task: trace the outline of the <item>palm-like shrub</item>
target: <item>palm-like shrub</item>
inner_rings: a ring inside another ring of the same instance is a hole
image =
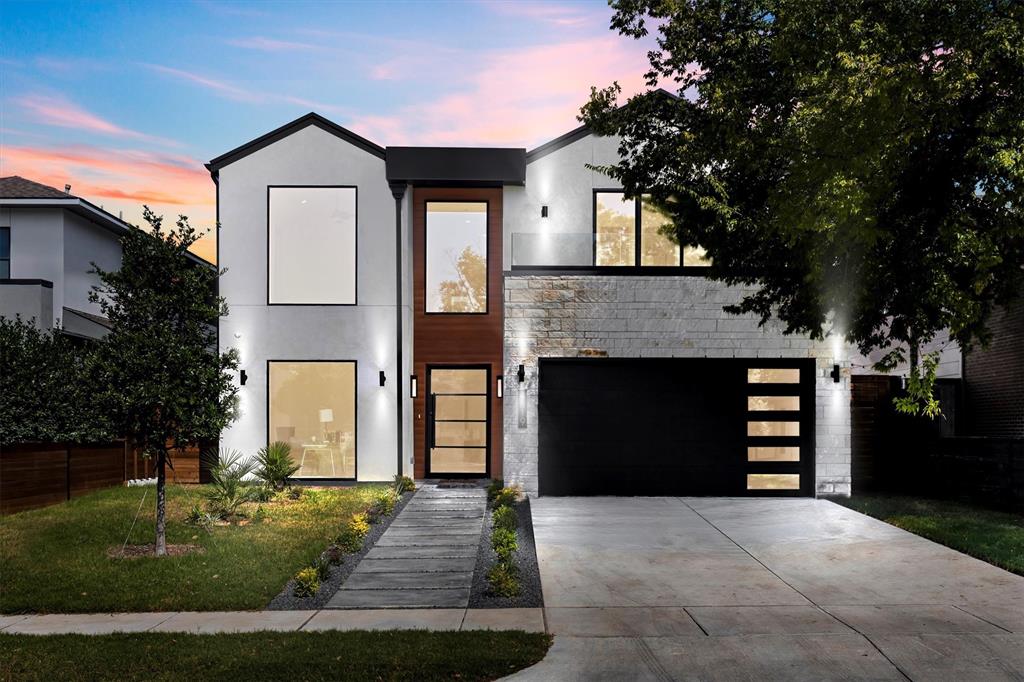
[[[252,500],[254,489],[246,479],[253,471],[255,464],[244,458],[241,452],[234,450],[220,450],[214,462],[212,456],[206,455],[210,465],[210,485],[205,492],[207,504],[209,511],[222,519],[229,519],[238,514],[241,505]]]
[[[285,489],[287,482],[301,467],[295,463],[291,456],[291,447],[287,442],[276,441],[258,451],[256,458],[256,466],[255,475],[266,487],[276,491],[281,491]]]

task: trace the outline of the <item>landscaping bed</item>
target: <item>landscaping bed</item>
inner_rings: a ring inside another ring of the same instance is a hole
[[[207,486],[167,485],[167,543],[174,545],[195,545],[202,549],[167,557],[113,558],[107,553],[123,546],[152,544],[155,531],[154,489],[150,487],[121,487],[102,490],[53,506],[0,517],[0,563],[3,567],[3,587],[0,591],[0,613],[243,610],[264,608],[298,570],[310,564],[336,536],[344,521],[373,503],[385,486],[307,489],[296,499],[280,499],[247,505],[253,508],[245,522],[210,524],[206,529],[187,522],[195,507],[202,505]]]
[[[850,508],[1020,575],[1024,575],[1024,515],[996,511],[960,502],[904,496],[874,495],[858,495],[848,498],[832,498],[833,502]]]
[[[313,596],[299,596],[295,593],[296,579],[290,579],[284,589],[266,606],[267,610],[314,610],[323,608],[363,558],[368,553],[408,502],[412,499],[414,492],[406,492],[399,499],[390,515],[380,516],[370,527],[361,547],[358,551],[344,554],[341,558],[341,562],[331,566],[329,577],[320,583],[320,587]]]
[[[102,635],[0,635],[0,678],[24,680],[173,680],[190,679],[235,681],[240,680],[494,680],[540,662],[550,646],[551,638],[546,634],[504,631],[432,632],[419,631],[332,631],[324,632],[267,632],[209,635],[158,633]]]
[[[469,603],[469,608],[527,608],[544,606],[533,529],[529,498],[524,498],[510,505],[516,514],[517,524],[515,532],[517,548],[512,554],[511,558],[518,583],[518,594],[511,596],[499,596],[488,579],[488,573],[500,561],[492,542],[494,531],[493,519],[494,505],[489,503],[488,514],[485,518],[478,549]]]

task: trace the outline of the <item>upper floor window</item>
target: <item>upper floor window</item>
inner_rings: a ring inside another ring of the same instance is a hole
[[[680,264],[680,246],[663,234],[660,228],[671,220],[644,197],[627,199],[623,192],[614,190],[598,190],[594,195],[595,265],[629,267],[638,266],[709,266],[710,261],[699,247],[684,247]]]
[[[425,313],[487,313],[487,245],[488,204],[484,202],[428,201],[426,205],[425,247]]]
[[[268,304],[352,305],[356,303],[356,255],[357,189],[353,187],[331,186],[270,186],[268,192]]]
[[[0,279],[10,279],[10,227],[0,227]]]

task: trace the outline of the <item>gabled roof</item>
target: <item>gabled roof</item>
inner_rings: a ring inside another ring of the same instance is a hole
[[[41,199],[54,198],[65,199],[70,197],[69,193],[57,189],[19,176],[0,177],[0,198],[11,199]]]
[[[130,230],[138,228],[86,200],[61,190],[17,176],[0,177],[0,206],[27,208],[61,208],[69,210],[119,237]],[[210,267],[216,266],[191,252],[187,252],[186,257],[192,262]]]
[[[566,133],[531,150],[527,151],[526,156],[526,164],[530,163],[579,140],[591,134],[590,128],[586,125],[582,125]],[[652,94],[673,99],[678,99],[677,95],[663,88],[658,89],[644,94],[647,95]],[[628,105],[628,103],[620,106],[620,109]]]
[[[311,125],[315,126],[346,141],[359,148],[381,159],[385,159],[385,149],[378,145],[335,123],[318,114],[311,112],[266,134],[259,137],[211,160],[206,165],[215,181],[220,169]]]

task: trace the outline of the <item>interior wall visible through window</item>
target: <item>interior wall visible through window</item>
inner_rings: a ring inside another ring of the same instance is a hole
[[[356,363],[352,361],[270,361],[268,365],[269,441],[282,441],[290,444],[292,458],[300,467],[295,476],[301,478],[329,478],[356,479]]]
[[[297,304],[348,305],[356,303],[357,191],[355,187],[269,187],[268,192],[269,237],[268,242],[268,304]]]

